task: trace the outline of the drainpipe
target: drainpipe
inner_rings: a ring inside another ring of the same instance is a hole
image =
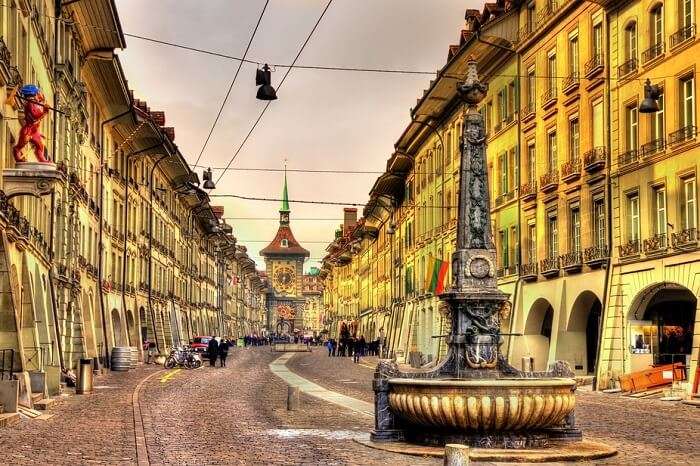
[[[127,259],[127,237],[129,214],[129,194],[130,172],[131,165],[129,164],[131,158],[146,152],[160,147],[163,143],[158,143],[144,149],[128,154],[126,158],[126,164],[125,171],[126,175],[125,200],[123,217],[124,227],[123,233],[124,247],[122,258],[122,287],[121,291],[123,308],[125,312],[127,308],[125,295],[126,287],[126,277],[128,268]]]
[[[130,104],[128,110],[113,117],[102,121],[100,127],[100,148],[98,152],[100,160],[99,167],[100,167],[99,182],[99,217],[98,215],[99,227],[98,256],[98,292],[102,322],[103,339],[104,345],[105,367],[110,368],[109,354],[110,356],[108,341],[104,300],[104,294],[102,286],[103,274],[103,255],[104,249],[103,234],[104,188],[104,162],[105,158],[104,135],[106,125],[132,113]]]
[[[608,290],[612,265],[613,241],[612,233],[613,221],[612,203],[611,156],[612,143],[611,128],[609,124],[606,136],[609,155],[606,172],[607,180],[606,186],[607,206],[607,239],[609,251],[606,262],[605,281],[604,285],[602,307],[599,319],[598,327],[597,350],[595,365],[595,374],[593,382],[593,390],[598,390],[598,377],[600,358],[602,349],[603,325],[608,302],[609,290]],[[606,86],[608,86],[608,91],[604,95],[608,96],[608,120],[610,117],[611,100],[610,83],[610,71],[609,54],[608,52],[606,71]],[[610,33],[610,18],[606,10],[606,25],[605,50],[609,51]]]
[[[49,250],[49,258],[50,264],[48,268],[49,286],[51,297],[51,303],[57,346],[60,368],[63,373],[65,366],[63,358],[63,347],[58,316],[58,309],[56,291],[54,285],[54,280],[53,265],[55,236],[54,232],[56,203],[55,202],[55,189],[51,191],[50,209]],[[54,41],[54,48],[53,53],[54,63],[57,63],[58,53],[58,45],[59,21],[62,5],[62,0],[55,0]],[[52,125],[52,153],[55,161],[57,146],[58,127],[57,120],[59,116],[54,114]],[[53,94],[53,107],[58,109],[59,101],[59,93],[57,88]],[[54,69],[54,81],[57,82],[57,71]]]
[[[156,346],[157,351],[160,353],[160,348],[157,335],[156,319],[155,312],[153,308],[152,293],[152,260],[153,256],[152,252],[153,232],[153,212],[154,176],[155,170],[162,161],[170,156],[166,153],[157,160],[151,168],[149,180],[149,244],[148,267],[148,306],[151,315]]]

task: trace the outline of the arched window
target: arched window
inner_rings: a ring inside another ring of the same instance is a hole
[[[637,26],[635,22],[631,22],[625,29],[625,57],[627,62],[631,62],[637,59]]]

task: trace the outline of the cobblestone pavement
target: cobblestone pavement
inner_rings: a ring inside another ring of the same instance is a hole
[[[134,423],[132,412],[131,394],[138,381],[156,371],[156,366],[144,366],[136,371],[113,373],[95,378],[95,392],[90,395],[59,396],[48,412],[51,417],[47,419],[22,420],[18,426],[0,429],[0,464],[42,464],[46,465],[69,464],[133,464],[136,459],[134,444]]]
[[[616,447],[619,451],[617,456],[597,463],[618,464],[688,464],[700,465],[700,408],[652,399],[637,399],[582,390],[577,391],[577,422],[587,438],[595,439]],[[295,372],[327,388],[367,401],[373,401],[371,385],[374,358],[368,358],[359,364],[354,364],[350,358],[329,358],[323,349],[316,349],[313,353],[299,354],[289,361],[288,366]]]

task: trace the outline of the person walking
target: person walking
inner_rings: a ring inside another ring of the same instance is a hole
[[[212,337],[209,341],[207,347],[207,351],[210,362],[210,367],[215,367],[216,359],[217,361],[218,351],[219,345],[215,337]]]
[[[328,357],[332,357],[333,347],[332,339],[328,339],[330,340],[327,340],[326,344],[328,351]]]
[[[218,351],[219,356],[220,360],[220,367],[226,367],[226,360],[227,358],[230,345],[228,339],[224,338],[223,338],[219,344]]]

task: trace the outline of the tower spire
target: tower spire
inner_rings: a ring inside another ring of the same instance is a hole
[[[285,159],[284,174],[284,184],[282,196],[282,205],[280,211],[280,213],[284,212],[289,213],[290,211],[288,196],[287,177],[286,169],[287,170],[286,160]]]

